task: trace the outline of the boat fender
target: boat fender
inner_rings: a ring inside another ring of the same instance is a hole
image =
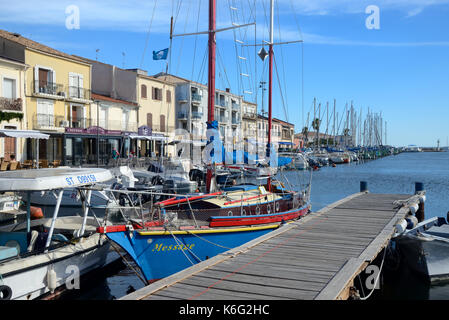
[[[30,206],[30,214],[31,220],[36,220],[40,219],[44,217],[42,209],[38,207]]]
[[[407,224],[407,229],[413,229],[418,223],[418,219],[414,216],[410,216],[406,218]]]
[[[398,233],[402,233],[406,230],[407,226],[407,221],[405,219],[402,219],[396,224],[395,228],[396,226],[396,232]]]
[[[276,202],[275,206],[276,212],[279,212],[280,208],[279,202]]]
[[[414,204],[409,207],[409,208],[412,215],[413,215],[417,212],[419,208],[418,204]]]
[[[425,195],[421,195],[419,198],[419,202],[422,203],[424,203],[426,200],[426,196]]]
[[[260,213],[260,208],[259,203],[256,207],[255,211],[256,215],[259,215]]]
[[[271,207],[268,203],[267,208],[267,214],[271,214]]]
[[[10,300],[12,296],[12,291],[10,287],[6,285],[0,285],[0,300]]]
[[[47,286],[51,293],[54,293],[55,290],[57,285],[56,277],[56,273],[53,268],[50,268],[47,273]]]

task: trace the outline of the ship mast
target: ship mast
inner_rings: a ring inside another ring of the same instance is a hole
[[[270,0],[270,17],[269,50],[269,87],[268,92],[269,96],[268,111],[268,134],[267,155],[267,159],[270,159],[271,147],[271,142],[272,120],[272,89],[273,85],[272,81],[273,81],[272,77],[273,69],[273,37],[274,15],[274,0]],[[271,179],[269,176],[267,183],[269,191],[271,191]]]
[[[215,71],[216,49],[216,40],[215,36],[216,22],[216,0],[209,0],[209,32],[208,30],[209,37],[208,44],[209,52],[208,75],[208,124],[211,125],[214,120],[215,98]],[[210,192],[211,183],[213,174],[212,169],[212,163],[207,166],[206,183],[207,192]]]

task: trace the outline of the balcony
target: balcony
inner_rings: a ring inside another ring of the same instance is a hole
[[[242,114],[243,119],[244,118],[251,119],[255,119],[257,118],[257,114],[255,113],[246,113],[248,112]]]
[[[56,116],[52,114],[34,114],[33,117],[33,128],[36,129],[51,130],[55,130],[59,128],[64,128],[68,123],[64,118],[64,116]]]
[[[224,116],[220,116],[222,115],[218,116],[217,114],[216,119],[217,121],[222,123],[226,123],[228,122],[228,118]]]
[[[198,93],[192,93],[191,95],[192,101],[192,103],[200,103],[202,99],[202,95],[201,97]]]
[[[121,129],[122,131],[131,132],[137,132],[138,130],[138,126],[137,122],[129,122],[123,123],[122,121],[122,125]]]
[[[83,88],[78,87],[70,86],[68,92],[68,97],[69,99],[73,99],[90,100],[91,94],[91,90]]]
[[[232,123],[233,125],[237,125],[240,124],[240,119],[234,118],[232,118]]]
[[[169,133],[174,132],[175,128],[174,126],[168,126],[164,124],[156,124],[151,126],[153,132]]]
[[[203,117],[203,113],[201,112],[192,112],[192,119],[201,119]]]
[[[64,91],[64,87],[62,84],[58,84],[50,82],[44,82],[37,80],[38,81],[34,81],[34,93],[38,95],[49,96],[51,96],[62,99],[66,97],[66,92]]]
[[[17,111],[22,112],[22,110],[23,102],[21,98],[15,99],[6,98],[0,97],[0,110]]]
[[[179,112],[178,113],[178,120],[188,120],[188,116],[187,112],[183,111]]]
[[[236,103],[232,103],[232,110],[235,111],[240,111],[240,105]]]

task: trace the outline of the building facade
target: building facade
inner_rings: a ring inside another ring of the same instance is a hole
[[[39,152],[39,159],[50,162],[56,160],[63,160],[65,151],[64,135],[66,128],[89,128],[89,119],[91,99],[90,95],[91,77],[91,65],[83,60],[46,46],[17,34],[0,30],[0,37],[14,43],[22,46],[22,50],[15,51],[13,57],[24,57],[24,63],[29,66],[25,73],[25,102],[27,110],[25,119],[27,128],[40,131],[51,135],[49,140],[39,140],[38,147],[28,139],[27,143],[27,159],[35,159]]]
[[[143,132],[151,133],[150,138],[140,141],[140,150],[143,155],[157,157],[161,155],[171,157],[174,155],[174,146],[167,143],[172,140],[175,134],[176,122],[176,114],[175,87],[172,83],[161,78],[150,77],[145,70],[134,69],[137,76],[137,94],[139,107],[139,121],[138,125],[142,134]]]
[[[0,129],[26,130],[26,126],[25,72],[28,66],[23,61],[16,61],[3,57],[7,55],[7,46],[3,44],[5,40],[0,39]],[[15,156],[16,160],[21,161],[26,157],[26,140],[22,138],[5,137],[0,140],[0,157],[9,161],[11,154]]]

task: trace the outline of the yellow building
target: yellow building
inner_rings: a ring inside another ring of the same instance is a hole
[[[67,146],[73,150],[67,150],[66,141],[64,134],[67,128],[85,129],[90,127],[90,107],[91,65],[80,59],[51,48],[16,34],[0,30],[0,37],[6,40],[13,45],[22,46],[21,50],[16,48],[10,52],[9,56],[13,58],[18,57],[23,57],[24,61],[29,67],[25,73],[25,80],[26,128],[36,130],[50,134],[50,140],[39,140],[39,159],[50,162],[56,160],[65,160],[66,152],[70,154],[77,153],[76,146]],[[83,142],[83,156],[96,151],[85,138]],[[34,145],[29,141],[27,146],[29,159],[33,159],[38,155]]]
[[[25,72],[27,65],[22,62],[12,60],[5,58],[1,58],[5,55],[3,43],[0,38],[0,125],[0,129],[26,130],[26,124],[25,91]],[[16,160],[21,161],[26,157],[25,138],[14,138],[6,137],[0,139],[0,157],[9,162],[11,154],[15,156]]]
[[[174,146],[165,144],[174,137],[176,123],[175,96],[175,86],[169,82],[146,75],[146,72],[142,70],[135,70],[137,73],[137,99],[139,106],[138,124],[139,128],[146,127],[151,130],[151,140],[141,141],[141,151],[143,155],[154,156],[162,155],[167,156],[173,156]]]

